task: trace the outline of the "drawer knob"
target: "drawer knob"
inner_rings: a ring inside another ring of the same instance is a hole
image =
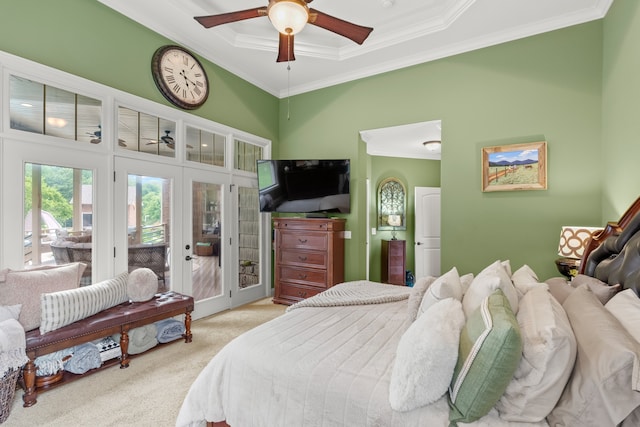
[[[305,291],[299,291],[298,294],[299,297],[306,297],[307,292]]]
[[[307,257],[305,256],[298,256],[299,260],[302,261],[306,261],[307,259]]]
[[[299,243],[303,244],[307,243],[308,240],[306,239],[300,239],[299,237],[298,241],[299,239]]]
[[[307,278],[307,274],[304,274],[300,273],[299,276],[300,279],[305,279]]]

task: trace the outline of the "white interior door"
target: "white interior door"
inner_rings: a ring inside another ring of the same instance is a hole
[[[441,218],[440,201],[441,193],[440,188],[428,187],[415,187],[415,219],[416,223],[415,232],[415,258],[416,278],[427,276],[440,276],[440,228]]]

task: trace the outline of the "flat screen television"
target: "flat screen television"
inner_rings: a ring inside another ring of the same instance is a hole
[[[300,213],[309,214],[308,216],[320,215],[334,213],[350,213],[350,159],[327,160],[313,159],[310,160],[258,160],[257,164],[260,208],[260,212]]]

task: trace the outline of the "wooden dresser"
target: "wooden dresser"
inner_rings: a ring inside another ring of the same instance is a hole
[[[273,223],[275,232],[274,250],[275,254],[275,291],[273,303],[292,304],[321,292],[336,284],[344,282],[344,241],[345,219],[311,218],[276,218]]]
[[[405,266],[406,240],[382,240],[381,259],[381,265],[382,269],[381,274],[381,282],[398,285],[405,285]]]

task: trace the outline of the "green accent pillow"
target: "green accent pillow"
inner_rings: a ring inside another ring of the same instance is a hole
[[[489,296],[485,298],[480,306],[469,317],[461,333],[458,358],[449,391],[449,403],[450,409],[449,420],[454,427],[459,422],[472,422],[486,415],[501,397],[510,381],[522,357],[522,341],[519,327],[515,316],[507,299],[501,289],[497,289]]]

